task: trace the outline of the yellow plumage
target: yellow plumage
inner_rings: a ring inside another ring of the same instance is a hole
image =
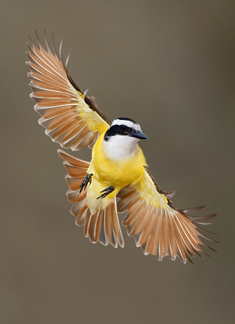
[[[104,134],[101,134],[93,147],[91,164],[87,172],[93,174],[92,181],[91,185],[88,188],[88,192],[87,197],[88,205],[90,209],[101,208],[106,208],[110,202],[112,198],[116,197],[119,191],[131,183],[133,185],[137,184],[144,178],[145,172],[144,166],[147,166],[146,161],[140,146],[135,154],[129,158],[123,159],[120,161],[114,161],[109,159],[106,154],[104,150],[103,144],[103,140]],[[96,199],[100,194],[100,192],[110,186],[114,186],[115,190],[108,195],[108,196],[101,200]]]
[[[64,164],[68,173],[66,178],[69,188],[67,195],[69,201],[73,203],[71,212],[76,218],[76,224],[84,227],[84,233],[94,244],[98,241],[105,245],[111,243],[115,248],[119,245],[123,247],[124,243],[117,212],[127,212],[122,224],[127,227],[128,235],[133,236],[137,246],[141,246],[145,254],[154,254],[160,260],[167,255],[174,261],[177,256],[185,263],[187,259],[192,262],[191,257],[202,252],[202,246],[207,246],[200,237],[210,240],[201,233],[199,226],[216,215],[212,215],[196,218],[188,215],[189,210],[179,210],[174,208],[170,200],[172,194],[163,191],[154,180],[148,170],[146,160],[137,140],[144,137],[139,125],[132,120],[120,118],[114,121],[112,125],[99,109],[93,97],[86,96],[76,85],[68,74],[66,65],[61,58],[61,52],[58,56],[49,46],[45,37],[46,48],[44,48],[39,40],[38,47],[33,44],[29,48],[27,63],[30,69],[29,75],[32,92],[31,97],[36,101],[35,109],[40,115],[39,123],[46,128],[45,133],[63,147],[78,150],[88,147],[92,148],[92,158],[90,163],[73,157],[62,150],[58,150],[59,155],[64,159]]]
[[[113,185],[119,188],[119,191],[124,187],[131,183],[133,184],[139,180],[139,178],[143,176],[145,172],[144,166],[147,166],[146,160],[140,147],[139,146],[135,154],[128,158],[116,161],[109,159],[105,153],[103,145],[103,138],[104,134],[101,134],[93,148],[91,165],[89,171],[95,175],[99,181],[103,182],[106,186]]]

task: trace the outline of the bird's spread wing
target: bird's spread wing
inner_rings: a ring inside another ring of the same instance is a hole
[[[50,136],[52,140],[59,143],[62,147],[69,148],[73,150],[79,150],[88,146],[92,147],[100,134],[106,131],[109,127],[110,122],[98,108],[93,97],[87,97],[76,85],[67,72],[67,68],[68,58],[65,65],[61,59],[62,40],[60,44],[59,54],[50,48],[45,36],[46,47],[44,48],[38,38],[38,47],[34,43],[28,45],[29,49],[27,53],[30,61],[26,62],[31,71],[27,74],[31,81],[30,86],[33,91],[30,96],[36,101],[35,109],[41,116],[38,123],[46,128],[45,133]]]
[[[154,180],[147,168],[144,179],[135,187],[129,186],[121,190],[118,196],[120,199],[118,203],[118,212],[122,212],[127,211],[127,214],[123,220],[123,225],[127,227],[129,237],[134,235],[136,245],[142,247],[146,255],[149,254],[156,255],[159,260],[168,255],[173,261],[178,256],[185,264],[187,260],[192,261],[190,257],[196,254],[201,256],[199,252],[204,252],[201,246],[208,246],[200,239],[203,238],[212,241],[200,232],[199,224],[208,225],[205,221],[213,218],[216,214],[202,217],[196,217],[188,216],[187,213],[203,207],[181,211],[174,208],[171,203],[170,199],[172,195],[161,190]]]
[[[69,201],[73,203],[70,213],[76,217],[76,225],[80,226],[84,226],[84,235],[90,239],[94,243],[99,242],[105,245],[112,244],[116,249],[118,246],[124,247],[124,241],[118,218],[116,204],[116,198],[113,198],[110,204],[104,209],[102,208],[98,209],[91,213],[87,205],[87,190],[86,188],[80,193],[80,187],[90,165],[88,162],[76,158],[61,150],[58,150],[58,153],[63,160],[64,158],[64,165],[68,173],[66,179],[69,189],[66,194]]]

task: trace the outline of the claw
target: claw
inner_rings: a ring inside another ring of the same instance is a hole
[[[103,190],[99,192],[104,194],[101,194],[101,195],[97,197],[97,199],[101,198],[102,199],[106,197],[108,195],[115,190],[114,186],[110,186],[106,188]]]
[[[79,193],[81,193],[81,191],[86,189],[88,184],[91,184],[92,180],[92,178],[93,174],[87,174],[81,184],[80,187]]]

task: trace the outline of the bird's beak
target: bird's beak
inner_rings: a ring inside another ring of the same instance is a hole
[[[148,138],[145,134],[140,131],[135,131],[137,132],[130,132],[128,135],[132,137],[134,137],[140,139],[148,139]]]

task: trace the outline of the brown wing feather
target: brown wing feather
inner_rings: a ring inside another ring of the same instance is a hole
[[[107,118],[98,108],[94,98],[85,96],[82,92],[76,85],[70,76],[68,76],[66,67],[61,59],[62,41],[60,45],[59,55],[49,47],[46,37],[45,36],[46,50],[42,45],[38,38],[38,48],[32,41],[32,46],[28,45],[29,49],[27,53],[29,60],[27,63],[31,71],[27,74],[31,81],[30,86],[32,90],[30,97],[36,102],[35,109],[40,115],[39,124],[46,128],[45,132],[53,141],[57,142],[63,147],[70,148],[73,150],[79,150],[87,146],[92,147],[100,134],[109,128],[110,121]]]
[[[146,254],[156,255],[158,260],[162,260],[164,256],[169,256],[171,260],[175,260],[177,256],[185,263],[188,259],[192,263],[191,257],[197,255],[201,256],[201,252],[205,252],[202,248],[208,245],[200,239],[202,238],[213,242],[217,242],[210,239],[201,233],[198,220],[206,221],[215,217],[215,214],[207,216],[195,218],[186,214],[189,210],[180,211],[174,208],[168,199],[162,199],[163,191],[155,182],[153,177],[147,169],[145,180],[148,188],[152,195],[156,195],[156,201],[154,206],[154,197],[149,197],[149,194],[143,191],[140,186],[134,187],[129,186],[125,188],[119,193],[118,212],[122,212],[127,211],[127,214],[123,220],[123,225],[127,227],[128,235],[134,237],[137,246],[141,246]],[[203,222],[203,225],[208,224]]]

